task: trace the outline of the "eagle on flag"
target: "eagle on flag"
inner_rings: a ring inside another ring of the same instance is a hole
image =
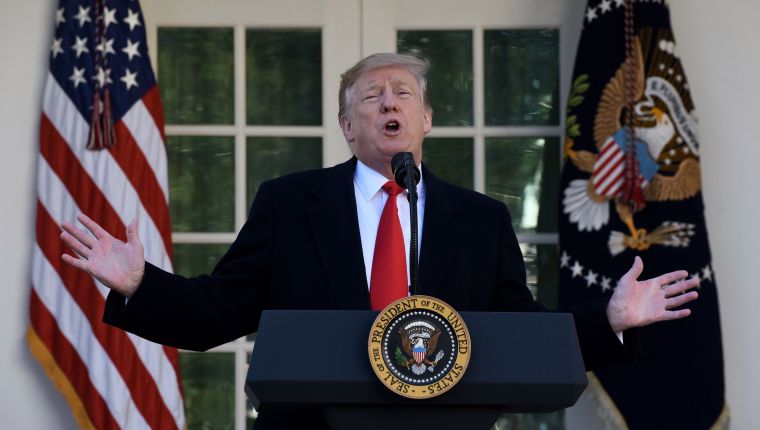
[[[572,149],[573,141],[569,139],[565,145],[565,155],[579,170],[591,174],[587,179],[573,179],[564,191],[562,203],[564,212],[580,231],[597,231],[609,223],[610,201],[614,201],[616,213],[628,228],[628,234],[612,230],[608,243],[610,254],[617,255],[629,248],[639,251],[646,250],[652,245],[683,247],[689,245],[694,226],[688,223],[666,221],[650,232],[636,226],[634,220],[635,211],[621,201],[624,181],[626,151],[629,134],[621,120],[626,105],[625,88],[626,70],[633,70],[636,99],[632,125],[635,137],[635,154],[639,167],[638,183],[647,201],[682,200],[696,195],[701,190],[700,171],[696,139],[683,139],[680,126],[672,117],[671,105],[663,94],[679,94],[677,90],[651,70],[649,77],[645,79],[644,61],[640,42],[636,37],[634,55],[624,62],[604,88],[594,121],[594,139],[598,152]],[[695,121],[687,112],[688,122]]]

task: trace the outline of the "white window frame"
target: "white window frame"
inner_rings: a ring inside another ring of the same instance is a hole
[[[562,0],[401,0],[362,0],[362,56],[377,52],[396,52],[396,31],[413,30],[464,30],[473,31],[473,127],[434,126],[428,136],[432,138],[463,137],[473,139],[474,181],[474,190],[484,193],[486,177],[485,140],[491,137],[557,137],[561,143],[564,127],[564,116],[568,79],[561,78],[571,73],[572,63],[568,66],[565,53],[568,49],[564,36],[566,24],[567,7]],[[557,29],[559,33],[559,47],[560,105],[559,124],[555,126],[486,126],[484,108],[484,72],[483,39],[484,31],[494,29]],[[558,244],[558,233],[519,232],[517,236],[520,242],[539,245]]]
[[[474,85],[473,90],[473,127],[434,127],[429,136],[434,138],[449,137],[474,138],[474,190],[485,192],[485,139],[489,137],[557,137],[561,139],[564,128],[564,111],[577,38],[582,20],[583,4],[561,0],[222,0],[189,2],[185,0],[141,0],[151,59],[157,74],[157,30],[161,27],[224,27],[234,29],[234,124],[222,126],[166,125],[166,136],[232,136],[235,140],[235,232],[219,233],[172,233],[174,243],[206,244],[231,243],[245,221],[248,213],[246,190],[246,137],[253,136],[321,137],[323,144],[323,166],[330,166],[346,160],[350,153],[337,121],[337,97],[340,74],[361,58],[374,52],[396,52],[396,30],[473,30]],[[265,29],[320,29],[322,33],[323,118],[321,126],[305,127],[281,126],[247,126],[245,112],[245,33],[248,28]],[[557,126],[505,127],[486,127],[483,109],[483,32],[488,29],[516,29],[554,28],[559,30],[560,50],[560,122]],[[248,367],[247,357],[254,345],[243,337],[210,350],[235,354],[235,430],[246,429],[246,399],[243,386]],[[530,244],[557,244],[557,233],[519,233],[518,241]]]

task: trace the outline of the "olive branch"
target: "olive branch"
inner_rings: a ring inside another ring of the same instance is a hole
[[[407,358],[403,353],[399,346],[397,347],[395,351],[395,358],[398,364],[404,366],[408,368]]]
[[[567,103],[566,132],[567,137],[572,138],[576,138],[580,136],[580,124],[576,121],[578,120],[577,115],[570,115],[572,111],[572,108],[579,106],[584,100],[584,95],[590,87],[590,85],[587,81],[589,76],[588,74],[580,74],[573,82],[571,92]]]

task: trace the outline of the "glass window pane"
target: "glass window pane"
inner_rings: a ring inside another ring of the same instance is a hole
[[[199,353],[181,352],[180,357],[180,368],[185,399],[185,405],[187,424],[187,429],[234,429],[235,377],[234,360],[234,353],[217,353],[211,352]]]
[[[263,30],[248,30],[246,34],[246,101],[247,123],[253,125],[322,125],[322,65],[321,32],[317,30],[297,30],[285,31]]]
[[[544,30],[490,30],[484,32],[485,102],[485,125],[559,125],[559,98],[558,93],[559,59],[558,30],[546,29]]]
[[[557,244],[550,244],[544,245],[521,243],[520,245],[523,255],[526,268],[527,284],[535,299],[539,301],[552,310],[557,307],[558,299],[558,269],[559,265],[558,248]]]
[[[519,232],[557,232],[557,207],[559,175],[559,138],[486,138],[486,194],[505,203],[509,208],[514,229]]]
[[[427,138],[423,145],[423,159],[425,166],[431,170],[435,175],[449,182],[459,186],[472,189],[473,185],[473,138]]]
[[[229,244],[174,244],[174,272],[187,277],[209,274],[230,246]]]
[[[231,28],[158,28],[158,83],[165,111],[167,124],[234,124],[234,101],[233,32]]]
[[[248,205],[251,205],[261,183],[267,180],[298,171],[322,167],[322,138],[250,137],[247,140],[247,187]]]
[[[167,136],[167,143],[170,192],[170,206],[173,231],[180,232],[234,232],[234,137],[184,136]]]
[[[410,53],[427,58],[430,62],[430,70],[428,76],[428,95],[433,108],[433,125],[454,126],[469,126],[473,124],[473,68],[472,31],[397,31],[397,52],[402,53]]]
[[[517,414],[505,414],[500,417],[494,425],[493,429],[504,430],[565,430],[564,419],[564,410],[551,413]]]
[[[246,428],[248,429],[252,428],[258,415],[258,411],[254,407],[250,400],[246,396]],[[247,364],[250,365],[251,354],[247,354]]]

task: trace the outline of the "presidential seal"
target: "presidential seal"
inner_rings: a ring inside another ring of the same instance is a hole
[[[371,365],[378,378],[387,388],[404,397],[419,399],[435,397],[451,389],[463,376],[468,364],[471,352],[471,346],[469,332],[462,317],[450,306],[441,300],[427,296],[416,295],[400,299],[392,303],[379,313],[372,326],[368,341],[368,351]]]

